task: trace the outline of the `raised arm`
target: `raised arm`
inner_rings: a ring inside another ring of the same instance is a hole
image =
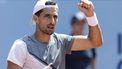
[[[94,7],[91,1],[83,0],[85,1],[81,1],[78,5],[79,9],[83,12],[85,13],[86,17],[89,27],[89,33],[87,37],[85,36],[80,35],[78,36],[73,36],[74,38],[74,42],[72,48],[73,51],[84,50],[91,48],[96,48],[101,46],[103,41],[102,40],[102,35],[100,27],[98,23],[98,21],[96,15],[94,11]]]

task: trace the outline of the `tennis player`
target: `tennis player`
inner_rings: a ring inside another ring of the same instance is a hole
[[[59,9],[57,3],[53,2],[55,1],[47,0],[39,0],[36,4],[33,10],[33,20],[35,24],[36,27],[35,32],[31,35],[26,36],[16,40],[13,45],[9,53],[7,60],[8,64],[7,68],[10,69],[65,69],[65,55],[67,54],[71,54],[71,51],[75,51],[84,50],[91,48],[97,48],[101,46],[102,44],[102,36],[100,28],[94,9],[93,5],[91,1],[83,0],[79,3],[78,4],[78,8],[87,16],[86,20],[87,18],[89,29],[89,33],[87,37],[82,35],[76,36],[71,36],[69,35],[56,33],[54,32],[56,24],[58,19],[58,15]]]

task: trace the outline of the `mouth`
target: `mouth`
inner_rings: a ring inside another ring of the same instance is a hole
[[[53,30],[54,28],[54,26],[47,26],[47,28]]]

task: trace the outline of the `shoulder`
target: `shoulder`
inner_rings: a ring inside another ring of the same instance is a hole
[[[22,50],[26,50],[26,46],[27,46],[25,41],[23,39],[28,37],[23,37],[21,38],[20,38],[14,41],[13,46],[12,44],[11,50],[18,50],[18,49]]]
[[[26,44],[23,40],[19,39],[18,39],[14,41],[14,45],[26,45]]]
[[[26,43],[20,39],[16,39],[18,40],[15,40],[11,48],[7,58],[7,61],[10,61],[22,67],[26,58],[27,52]]]
[[[60,39],[64,40],[68,38],[72,37],[72,36],[65,34],[54,33],[54,35]]]
[[[23,40],[19,39],[18,39],[14,41],[13,46],[26,46],[26,44]]]

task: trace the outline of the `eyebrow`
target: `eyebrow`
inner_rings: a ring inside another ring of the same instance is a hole
[[[49,14],[47,13],[43,15],[48,15],[49,16],[53,14]],[[56,14],[52,15],[58,17],[58,15]]]

